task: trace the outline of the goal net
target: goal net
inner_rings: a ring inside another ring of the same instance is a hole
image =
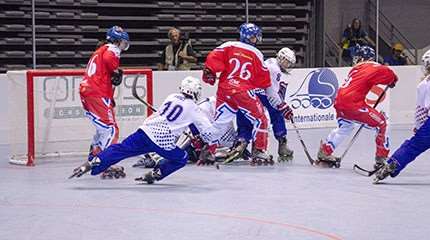
[[[83,157],[87,155],[95,129],[87,118],[81,104],[79,93],[79,85],[84,73],[84,69],[79,70],[43,70],[11,71],[7,72],[8,82],[8,99],[9,109],[8,116],[10,127],[9,139],[11,148],[10,163],[30,166],[50,161],[57,161],[62,158],[77,156]],[[116,88],[114,97],[116,104],[116,117],[120,131],[120,138],[134,132],[147,116],[153,112],[133,98],[131,91],[134,79],[138,81],[137,88],[138,94],[152,105],[152,71],[148,69],[125,69],[123,83]]]

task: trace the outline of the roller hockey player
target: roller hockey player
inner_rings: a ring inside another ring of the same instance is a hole
[[[214,158],[208,158],[208,156],[200,158],[200,154],[202,149],[206,147],[207,143],[204,143],[200,137],[200,132],[191,125],[190,130],[183,134],[177,141],[176,145],[182,149],[186,150],[189,156],[189,162],[193,163],[197,163],[197,165],[213,165],[217,161],[223,161],[227,156],[227,149],[232,147],[237,135],[233,122],[231,122],[230,126],[225,133],[221,134],[221,136],[218,147],[217,147]],[[208,118],[211,123],[213,123],[216,109],[216,97],[210,97],[205,99],[198,104],[199,108],[204,115]],[[145,158],[141,159],[133,166],[138,167],[153,168],[157,162],[163,159],[158,155],[153,153],[149,153]]]
[[[270,58],[264,61],[270,72],[271,82],[271,86],[265,90],[261,89],[256,91],[258,97],[264,106],[268,111],[270,118],[275,138],[278,140],[278,161],[288,161],[293,159],[293,151],[287,147],[287,132],[285,120],[290,120],[293,116],[292,110],[285,101],[285,97],[287,85],[287,75],[290,68],[295,64],[296,60],[295,53],[290,49],[284,46],[277,54],[277,58]],[[238,133],[239,137],[248,140],[250,139],[250,131],[252,131],[252,124],[250,127],[248,121],[240,112],[238,115]]]
[[[387,66],[374,62],[375,56],[374,50],[368,46],[360,47],[356,51],[356,55],[353,60],[354,64],[348,75],[348,79],[340,88],[335,100],[334,107],[336,109],[337,117],[338,127],[330,133],[325,142],[321,141],[321,145],[317,155],[317,159],[315,163],[330,167],[340,167],[340,159],[333,156],[332,154],[337,146],[353,131],[355,123],[363,124],[368,128],[372,128],[376,130],[376,145],[375,168],[379,167],[387,157],[389,152],[388,136],[386,136],[387,126],[386,117],[380,112],[366,104],[365,100],[366,96],[372,87],[379,84],[384,85],[394,88],[397,81],[397,77],[393,71]]]
[[[268,142],[268,134],[267,132],[268,122],[264,112],[263,106],[254,93],[254,89],[260,88],[265,89],[270,86],[270,74],[264,63],[263,55],[255,46],[262,38],[261,28],[251,23],[245,23],[240,26],[240,41],[230,41],[223,44],[216,48],[208,54],[202,76],[203,81],[213,86],[216,81],[216,74],[220,73],[217,94],[217,111],[214,124],[215,128],[221,131],[214,134],[212,144],[208,151],[212,156],[216,148],[216,144],[220,137],[220,133],[224,133],[238,111],[242,112],[253,124],[255,136],[255,147],[252,155],[253,159],[258,159],[264,161],[270,161],[271,157],[266,153]],[[242,152],[247,144],[243,141],[237,145],[237,152]]]
[[[119,67],[120,61],[120,55],[122,51],[126,51],[129,47],[129,38],[128,33],[124,31],[121,27],[115,26],[107,30],[106,39],[107,43],[99,46],[90,59],[87,66],[84,77],[80,85],[79,91],[83,107],[86,115],[91,121],[96,128],[96,132],[91,143],[89,152],[88,161],[91,161],[95,155],[106,148],[111,144],[117,143],[119,134],[119,131],[114,112],[115,103],[113,98],[115,87],[121,84],[122,80],[122,71]],[[113,175],[122,168],[113,166],[106,173],[108,177]]]
[[[99,174],[112,165],[124,159],[135,156],[151,152],[154,152],[163,157],[150,172],[135,180],[139,181],[143,181],[151,184],[155,181],[161,180],[181,168],[185,166],[188,158],[186,151],[176,146],[175,141],[192,123],[202,133],[201,136],[208,141],[211,131],[213,131],[212,126],[207,118],[200,111],[195,101],[199,99],[201,92],[201,85],[198,79],[191,77],[186,77],[181,83],[179,94],[170,94],[163,103],[160,111],[145,120],[142,126],[135,132],[118,144],[113,144],[103,151],[97,154],[92,161],[87,162],[76,170],[70,178],[82,176],[86,172],[91,171],[91,175],[95,175]]]
[[[430,49],[422,56],[422,61],[425,73],[423,79],[417,88],[417,100],[416,104],[414,136],[408,140],[405,141],[394,153],[383,166],[376,173],[374,183],[377,183],[389,176],[396,177],[407,165],[413,161],[422,153],[430,148],[430,105]]]

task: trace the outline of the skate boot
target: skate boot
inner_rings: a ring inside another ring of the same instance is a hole
[[[234,144],[230,151],[228,152],[224,161],[224,164],[227,164],[232,162],[235,160],[243,157],[243,154],[247,147],[248,143],[243,139],[238,139]]]
[[[73,170],[73,174],[68,178],[70,179],[75,177],[79,178],[80,177],[91,170],[93,168],[91,167],[98,166],[100,163],[100,159],[96,157],[94,157],[92,161],[86,161],[85,163],[78,167]]]
[[[273,156],[271,155],[269,155],[265,152],[261,150],[255,149],[252,152],[252,158],[250,164],[252,166],[270,165],[274,165],[275,161],[274,163]]]
[[[376,184],[383,180],[393,173],[397,169],[398,165],[399,164],[395,161],[393,161],[389,163],[384,163],[382,167],[375,173],[375,177],[373,183]]]
[[[320,148],[317,154],[317,159],[316,159],[314,164],[322,167],[331,168],[336,167],[334,168],[339,168],[341,159],[338,157],[333,156],[331,153],[332,151],[330,146],[326,144],[324,144],[321,140],[320,147]]]
[[[282,161],[288,162],[292,160],[294,151],[290,149],[287,145],[287,141],[286,137],[282,137],[278,139],[278,160],[280,162],[284,162]]]
[[[215,154],[214,154],[216,146],[217,145],[208,146],[210,145],[205,145],[202,149],[202,150],[199,156],[199,160],[196,163],[197,166],[212,165],[214,165],[216,160]]]
[[[109,168],[104,171],[101,175],[101,179],[111,179],[116,178],[114,179],[123,178],[127,175],[126,174],[124,170],[124,167],[120,166],[110,166]]]
[[[157,162],[151,155],[152,154],[145,154],[144,156],[139,159],[136,163],[132,165],[132,167],[149,168],[154,168]]]
[[[376,156],[375,159],[374,170],[377,170],[384,166],[385,163],[387,158],[385,157]]]
[[[135,181],[142,182],[146,182],[148,184],[152,184],[156,181],[160,180],[161,178],[161,173],[159,169],[154,169],[150,171],[143,176],[141,177],[135,178]]]

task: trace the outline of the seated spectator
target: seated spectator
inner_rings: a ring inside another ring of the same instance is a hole
[[[384,64],[387,65],[395,66],[408,65],[408,58],[403,54],[404,49],[403,45],[400,43],[395,43],[392,47],[392,55],[385,57],[384,58]]]
[[[161,58],[161,63],[157,65],[159,70],[190,70],[191,68],[197,61],[196,55],[193,49],[192,50],[191,42],[187,34],[181,34],[180,30],[173,28],[168,31],[168,37],[171,41],[165,48],[162,53]]]
[[[341,43],[343,51],[342,54],[343,59],[349,66],[352,62],[352,57],[351,52],[352,50],[356,45],[365,46],[365,45],[373,47],[375,45],[373,41],[368,37],[367,33],[363,30],[361,26],[361,22],[358,18],[354,18],[352,21],[351,25],[348,25],[346,29],[344,30]]]

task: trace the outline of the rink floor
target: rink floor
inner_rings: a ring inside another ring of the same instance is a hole
[[[308,239],[427,239],[430,234],[429,222],[430,216],[430,153],[424,154],[395,179],[388,179],[383,185],[372,185],[371,179],[352,173],[352,165],[356,162],[369,169],[373,163],[374,145],[372,132],[365,130],[350,151],[340,169],[323,169],[311,167],[307,161],[294,132],[290,130],[289,143],[296,153],[293,164],[278,164],[271,167],[225,166],[218,170],[212,167],[187,166],[175,174],[153,185],[136,184],[133,179],[148,170],[130,168],[136,159],[123,161],[128,177],[120,180],[102,180],[98,177],[85,176],[80,179],[66,180],[73,168],[81,163],[78,159],[29,167],[13,166],[7,163],[7,146],[1,146],[0,177],[0,239],[36,239],[45,240],[56,239],[69,240],[90,239],[129,239],[191,240],[240,239],[301,240]],[[316,154],[320,139],[328,135],[329,129],[302,130],[304,139],[312,153]],[[410,128],[403,126],[391,129],[392,149],[397,148],[403,140],[411,136]],[[273,141],[271,147],[273,154],[276,146]]]

